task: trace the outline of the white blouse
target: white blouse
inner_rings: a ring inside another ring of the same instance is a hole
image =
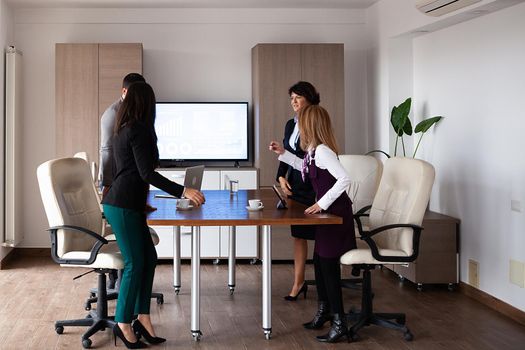
[[[346,171],[340,162],[335,152],[325,145],[321,143],[315,150],[315,163],[318,168],[327,170],[336,179],[336,183],[326,193],[322,198],[318,199],[317,204],[325,211],[349,186],[351,181]],[[285,150],[285,154],[279,155],[278,159],[288,164],[294,168],[300,171],[302,170],[303,159],[300,158]],[[309,155],[313,153],[313,151],[309,151]]]

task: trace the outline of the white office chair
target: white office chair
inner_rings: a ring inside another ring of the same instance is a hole
[[[373,313],[371,278],[371,272],[377,265],[388,264],[402,264],[412,262],[418,257],[419,241],[422,228],[421,224],[429,199],[435,175],[434,168],[425,161],[407,158],[390,158],[385,163],[379,187],[370,210],[368,230],[364,230],[360,220],[361,214],[354,215],[361,235],[360,239],[367,243],[368,248],[357,248],[346,253],[340,258],[341,263],[362,269],[363,273],[362,308],[359,314],[351,313],[348,318],[358,321],[350,329],[350,336],[355,340],[358,329],[371,324],[378,325],[402,331],[406,340],[413,340],[413,335],[405,325],[405,315],[401,313]]]
[[[106,274],[112,270],[124,268],[124,262],[116,244],[108,242],[101,234],[102,222],[98,200],[92,188],[93,184],[89,167],[85,161],[75,158],[63,158],[48,161],[40,165],[37,170],[38,181],[41,195],[50,228],[51,238],[51,255],[54,261],[58,263],[63,267],[82,267],[92,269],[98,274],[98,296],[97,309],[91,312],[83,319],[55,321],[55,329],[58,334],[62,334],[65,326],[86,326],[90,327],[82,337],[82,344],[84,348],[89,348],[93,342],[88,338],[98,331],[113,327],[115,323],[108,315],[107,306],[106,283]]]

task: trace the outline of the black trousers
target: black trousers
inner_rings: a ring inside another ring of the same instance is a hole
[[[318,301],[328,303],[331,314],[337,314],[344,315],[341,285],[341,272],[339,258],[324,258],[314,253],[313,259],[314,261],[314,267],[316,284],[318,297]]]

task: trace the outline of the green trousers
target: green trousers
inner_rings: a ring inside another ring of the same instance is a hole
[[[111,226],[124,261],[124,269],[122,275],[116,308],[115,321],[123,323],[131,323],[134,314],[150,314],[151,293],[157,259],[157,255],[146,220],[145,214],[135,210],[127,209],[104,204],[103,208],[105,216]]]

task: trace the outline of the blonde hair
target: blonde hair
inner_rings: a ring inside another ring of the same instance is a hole
[[[314,148],[321,144],[324,144],[337,154],[339,154],[338,148],[328,112],[322,107],[318,105],[310,105],[305,107],[299,112],[298,123],[300,135],[300,145],[302,149],[306,151],[310,148]]]

